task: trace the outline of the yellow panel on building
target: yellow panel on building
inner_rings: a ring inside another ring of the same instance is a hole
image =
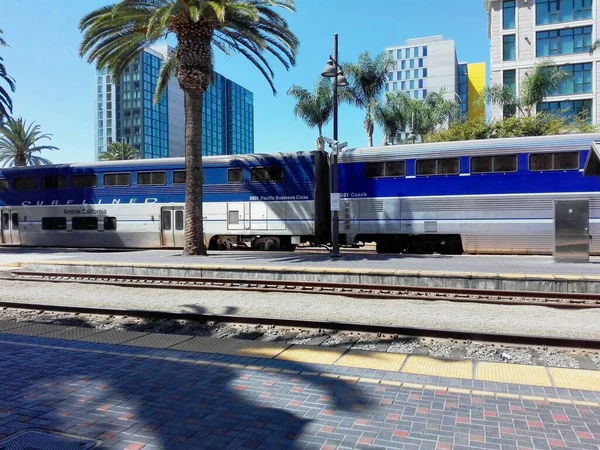
[[[477,103],[477,100],[479,96],[486,84],[486,64],[482,62],[482,63],[467,64],[467,80],[468,98],[467,119],[472,120],[478,118],[485,118],[485,105]]]

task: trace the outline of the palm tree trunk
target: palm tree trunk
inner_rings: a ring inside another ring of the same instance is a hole
[[[364,125],[365,129],[368,139],[368,145],[369,147],[373,147],[373,136],[374,126],[372,121],[368,115],[364,122]]]
[[[324,151],[324,140],[322,134],[322,124],[319,124],[318,127],[319,137],[318,135],[317,142],[317,150],[322,151]]]
[[[203,94],[201,90],[184,89],[185,115],[185,155],[186,177],[185,216],[185,241],[183,255],[207,255],[206,248],[204,241],[203,222],[202,184],[203,180],[202,161],[202,114]]]
[[[14,161],[15,167],[22,167],[26,166],[26,159],[24,155],[19,154],[15,156]]]

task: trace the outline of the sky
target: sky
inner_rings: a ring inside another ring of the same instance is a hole
[[[367,51],[374,55],[382,52],[386,47],[400,45],[407,39],[436,35],[455,41],[459,61],[487,63],[489,72],[489,43],[487,35],[487,17],[482,0],[296,0],[296,13],[285,14],[291,30],[299,37],[300,45],[296,65],[289,71],[272,58],[277,95],[273,96],[271,89],[260,73],[241,55],[226,56],[215,50],[215,70],[254,93],[255,130],[255,154],[315,149],[316,129],[310,129],[293,115],[294,100],[285,93],[294,83],[310,89],[316,83],[332,50],[334,33],[339,33],[339,59],[343,62],[355,61],[360,53]],[[0,50],[9,74],[16,80],[17,90],[13,95],[14,115],[39,124],[43,132],[53,134],[51,143],[61,150],[42,154],[55,163],[94,161],[94,86],[95,68],[77,55],[81,37],[77,26],[80,18],[95,8],[113,3],[109,0],[1,0],[0,30],[10,47]],[[363,126],[364,111],[342,104],[339,113],[339,140],[348,142],[350,147],[367,146],[367,140]],[[384,139],[381,130],[376,129],[373,142],[377,145]],[[324,136],[332,137],[332,122],[324,127]]]

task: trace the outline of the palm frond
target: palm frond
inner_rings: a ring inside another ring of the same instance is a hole
[[[39,145],[38,142],[45,139],[50,140],[52,135],[47,133],[42,133],[39,125],[34,122],[27,124],[25,120],[20,117],[16,119],[10,118],[4,125],[0,126],[0,161],[5,165],[33,165],[50,164],[50,161],[38,155],[44,150],[58,150],[57,147],[49,145]]]

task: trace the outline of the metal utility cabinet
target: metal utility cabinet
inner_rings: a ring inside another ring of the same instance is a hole
[[[556,200],[554,203],[554,249],[553,254],[555,262],[589,262],[589,200]]]

